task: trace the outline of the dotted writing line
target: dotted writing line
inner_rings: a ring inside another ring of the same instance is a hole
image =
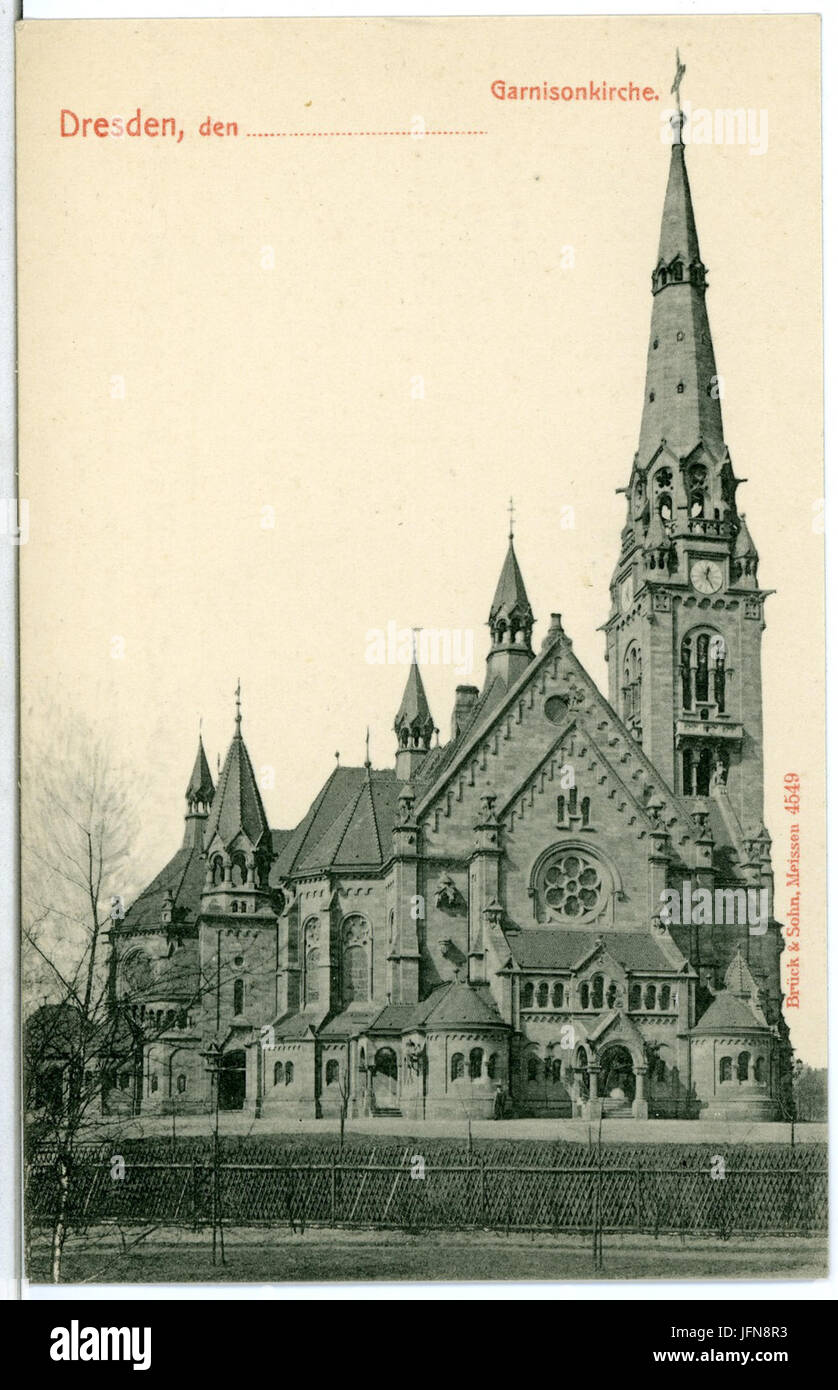
[[[489,132],[485,130],[455,131],[429,131],[421,132],[397,130],[393,131],[331,131],[259,132],[247,133],[247,138],[318,138],[386,136],[412,137],[418,139],[428,136],[485,136]]]

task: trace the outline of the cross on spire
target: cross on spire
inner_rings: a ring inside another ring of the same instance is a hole
[[[240,730],[241,720],[241,685],[240,678],[238,678],[235,692],[236,712],[236,721],[237,731]]]

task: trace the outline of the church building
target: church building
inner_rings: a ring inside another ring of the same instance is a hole
[[[609,677],[607,698],[580,664],[558,612],[544,624],[540,641],[511,532],[489,614],[490,647],[482,686],[457,686],[447,740],[440,742],[415,659],[394,722],[393,762],[386,768],[335,766],[298,826],[275,830],[267,820],[237,708],[233,737],[216,786],[201,742],[188,784],[183,844],[110,933],[112,999],[137,1025],[138,1061],[113,1077],[107,1108],[162,1114],[242,1109],[257,1118],[400,1115],[412,1118],[519,1116],[775,1120],[785,1111],[792,1065],[779,968],[784,936],[774,917],[770,840],[763,822],[761,647],[765,599],[725,437],[680,112],[675,118],[657,258],[652,273],[652,313],[639,444],[625,488],[626,518],[616,548],[605,633]]]

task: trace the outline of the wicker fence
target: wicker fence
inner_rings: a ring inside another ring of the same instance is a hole
[[[427,1163],[407,1153],[401,1163],[358,1160],[296,1163],[182,1162],[132,1162],[115,1169],[111,1162],[86,1162],[76,1167],[71,1184],[69,1220],[77,1229],[103,1222],[200,1226],[218,1219],[229,1225],[284,1224],[299,1229],[308,1225],[409,1229],[494,1229],[571,1232],[761,1234],[811,1234],[827,1230],[827,1170],[810,1165],[730,1168],[720,1177],[710,1165],[672,1167],[589,1163],[585,1166],[501,1165],[476,1158],[468,1163]],[[27,1169],[27,1202],[31,1222],[48,1223],[57,1207],[58,1187],[54,1163],[38,1160]]]

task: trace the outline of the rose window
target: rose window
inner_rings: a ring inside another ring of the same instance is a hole
[[[604,890],[602,875],[597,863],[580,852],[568,850],[553,859],[543,874],[543,900],[552,915],[571,919],[585,916],[595,911],[601,902]]]

